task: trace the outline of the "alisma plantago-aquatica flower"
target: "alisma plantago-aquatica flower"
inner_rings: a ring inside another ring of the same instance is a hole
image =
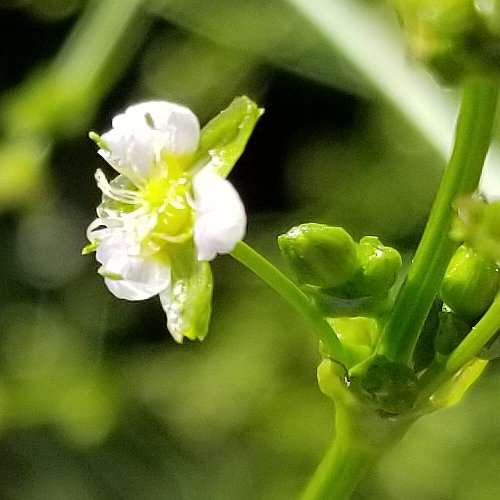
[[[95,176],[102,193],[102,202],[97,208],[97,218],[88,226],[87,235],[90,243],[84,250],[84,254],[95,250],[106,286],[118,299],[141,300],[158,295],[167,317],[168,330],[179,343],[185,338],[202,340],[207,333],[211,311],[212,277],[209,263],[216,255],[230,252],[245,235],[246,215],[242,201],[231,183],[225,179],[241,153],[256,122],[262,112],[250,99],[241,96],[201,131],[197,117],[186,107],[166,101],[150,101],[131,106],[113,119],[112,129],[100,136],[94,133],[89,134],[99,147],[99,154],[120,174],[109,182],[99,168]]]

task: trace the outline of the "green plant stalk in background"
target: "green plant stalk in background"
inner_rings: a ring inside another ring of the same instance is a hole
[[[0,124],[3,137],[0,149],[0,210],[13,204],[31,202],[46,180],[46,170],[47,154],[54,140],[64,137],[73,136],[84,130],[105,96],[128,66],[147,31],[145,20],[142,9],[145,0],[109,0],[105,2],[94,0],[89,1],[84,11],[52,63],[39,69],[31,75],[13,92],[9,92],[0,103]]]

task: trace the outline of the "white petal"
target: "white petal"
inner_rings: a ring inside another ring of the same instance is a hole
[[[151,101],[129,107],[125,114],[130,116],[130,119],[142,124],[148,129],[158,133],[155,140],[159,146],[170,153],[176,155],[181,155],[194,152],[198,146],[200,134],[200,126],[197,118],[191,110],[183,106],[174,103],[163,101]]]
[[[165,264],[151,256],[144,256],[140,254],[140,246],[129,241],[128,234],[120,229],[112,230],[110,230],[100,242],[96,252],[96,258],[102,265],[102,272],[121,276],[123,279],[113,279],[105,277],[105,284],[112,293],[119,298],[130,300],[143,300],[153,296],[166,289],[170,284],[170,269]]]
[[[137,177],[142,180],[150,174],[150,170],[155,161],[163,151],[176,156],[192,153],[197,149],[200,133],[200,126],[197,118],[188,108],[173,103],[162,101],[151,101],[131,106],[122,114],[117,115],[113,120],[113,128],[102,135],[103,142],[109,147],[109,151],[102,149],[99,152],[112,166],[135,182]]]
[[[205,169],[195,176],[193,183],[196,211],[196,221],[194,227],[194,239],[198,252],[198,260],[213,260],[217,254],[227,253],[233,250],[237,242],[242,240],[245,234],[246,224],[246,215],[244,206],[237,192],[230,182]]]

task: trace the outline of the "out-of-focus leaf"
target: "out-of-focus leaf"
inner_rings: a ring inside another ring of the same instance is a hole
[[[160,98],[167,96],[169,100],[186,103],[194,110],[202,123],[214,116],[236,95],[247,95],[258,97],[265,88],[266,73],[259,64],[259,58],[247,55],[243,57],[237,50],[212,43],[208,40],[175,30],[158,37],[147,46],[142,64],[141,81],[145,94],[151,94]]]
[[[248,0],[236,2],[232,0],[216,0],[208,2],[204,0],[158,0],[152,4],[154,11],[176,25],[222,46],[239,52],[239,57],[243,60],[257,56],[265,61],[328,85],[354,92],[361,92],[365,88],[355,73],[331,48],[312,26],[308,25],[300,15],[285,2],[272,0]]]

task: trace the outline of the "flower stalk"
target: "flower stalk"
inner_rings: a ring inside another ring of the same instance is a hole
[[[272,288],[276,291],[308,320],[318,338],[325,346],[330,355],[336,360],[342,363],[351,364],[355,358],[341,343],[326,320],[323,317],[308,297],[287,277],[261,255],[244,242],[238,242],[235,249],[229,254],[253,272]]]

